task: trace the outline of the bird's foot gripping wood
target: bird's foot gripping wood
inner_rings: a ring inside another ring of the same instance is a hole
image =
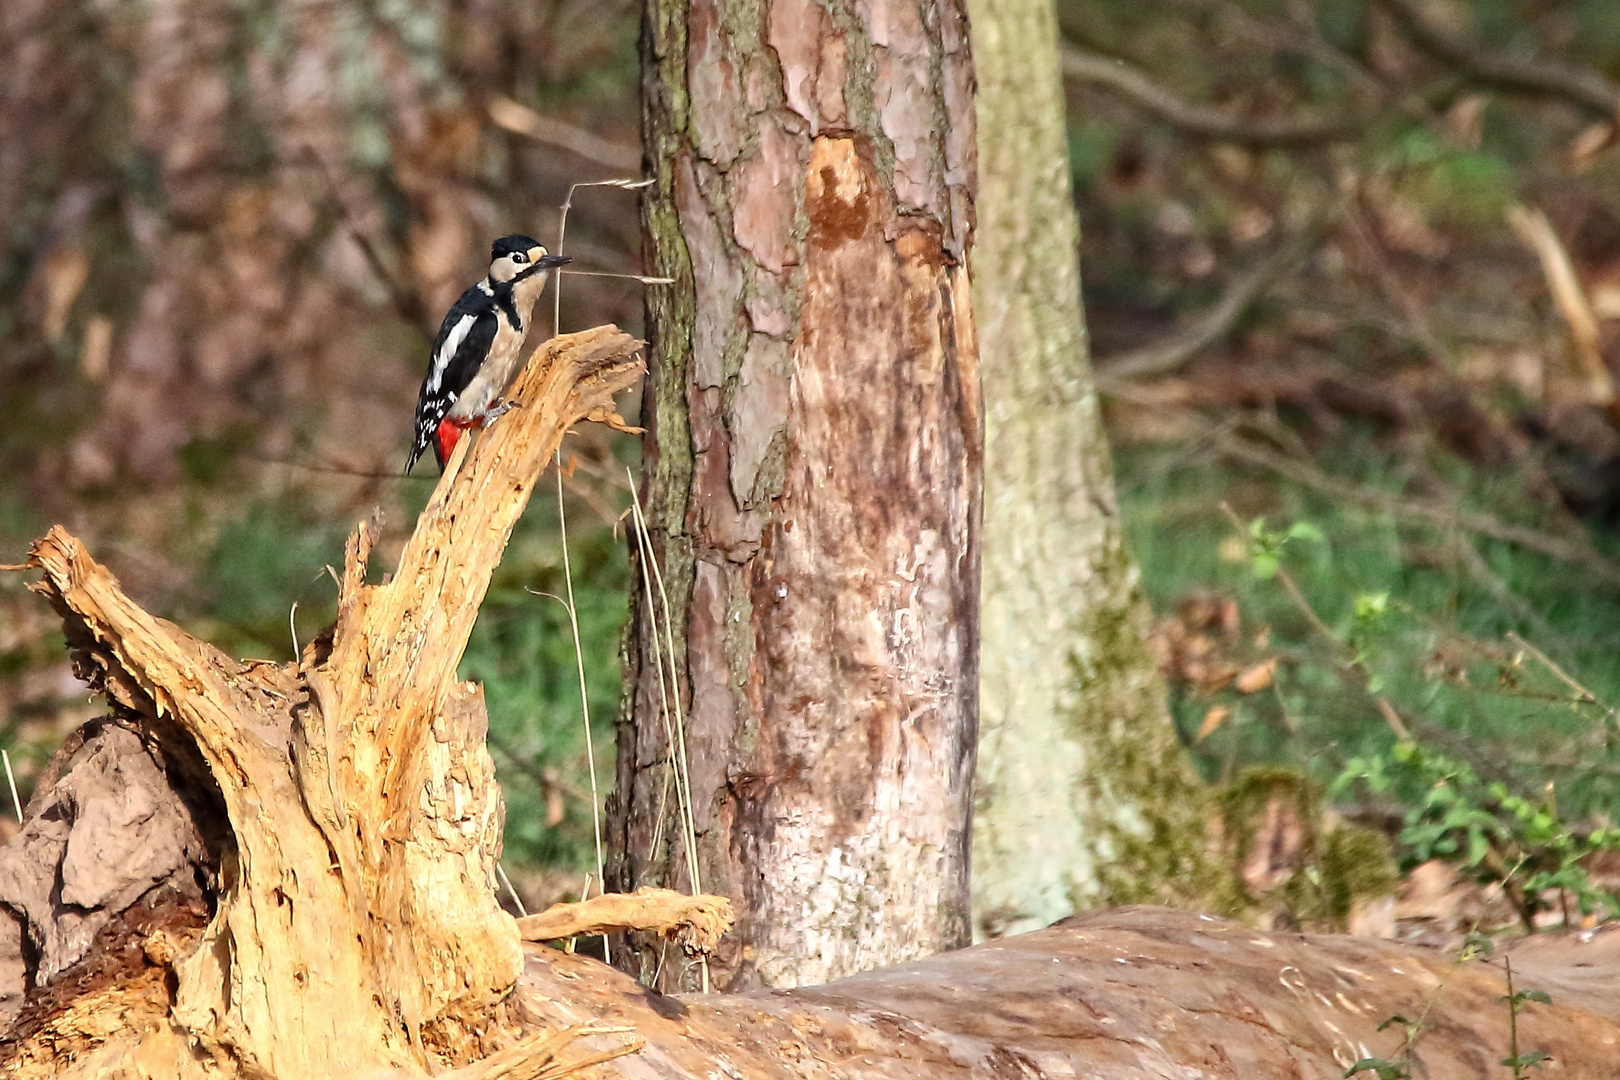
[[[493,425],[497,420],[511,410],[517,407],[517,402],[512,400],[506,400],[495,403],[487,410],[481,419],[481,426],[486,427]]]

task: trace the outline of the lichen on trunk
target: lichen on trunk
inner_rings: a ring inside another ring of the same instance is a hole
[[[1187,900],[1210,890],[1202,799],[1168,717],[1164,685],[1146,645],[1151,616],[1123,540],[1110,460],[1091,376],[1080,294],[1077,221],[1071,199],[1055,12],[1046,0],[969,0],[976,68],[980,169],[974,296],[984,354],[986,418],[981,730],[974,832],[975,934],[989,937],[1035,929],[1084,908],[1115,903]]]

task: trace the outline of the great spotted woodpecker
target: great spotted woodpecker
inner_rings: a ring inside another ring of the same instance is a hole
[[[434,342],[431,364],[422,385],[416,410],[413,446],[405,470],[407,474],[431,444],[442,471],[463,431],[491,422],[506,409],[497,403],[518,372],[520,353],[534,306],[553,269],[572,261],[566,256],[552,255],[537,241],[524,235],[510,235],[493,242],[488,277],[466,290],[446,315]]]

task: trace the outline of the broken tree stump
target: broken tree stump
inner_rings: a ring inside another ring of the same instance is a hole
[[[454,677],[492,573],[531,492],[569,427],[588,417],[622,426],[613,399],[641,374],[640,342],[611,326],[555,338],[538,349],[509,395],[516,407],[468,447],[458,447],[388,581],[364,583],[375,530],[365,523],[348,540],[336,624],[293,663],[239,662],[137,607],[76,539],[58,526],[32,547],[30,564],[45,573],[35,586],[62,616],[78,673],[132,726],[194,763],[194,780],[212,789],[228,821],[213,915],[197,938],[165,959],[175,985],[166,1023],[111,1057],[106,1038],[86,1037],[84,1059],[20,1054],[53,1075],[97,1075],[117,1065],[137,1076],[201,1075],[209,1071],[297,1080],[376,1074],[424,1075],[479,1058],[511,1041],[499,1011],[525,962],[517,923],[497,906],[493,883],[504,811],[485,743],[486,718],[479,689]]]

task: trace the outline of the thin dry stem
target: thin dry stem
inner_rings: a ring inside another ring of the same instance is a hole
[[[600,798],[598,788],[585,668],[572,578],[563,492],[563,477],[560,454],[556,463],[557,503],[567,598],[565,606],[568,615],[575,653],[589,775],[596,873],[599,880],[605,880]],[[604,958],[611,964],[611,945],[604,937]]]
[[[490,118],[499,127],[543,144],[560,148],[615,171],[625,171],[638,169],[642,152],[636,147],[604,139],[587,130],[542,114],[503,95],[496,94],[490,100],[486,109]]]
[[[654,625],[653,641],[663,707],[664,724],[672,761],[671,770],[674,777],[692,894],[701,893],[695,838],[695,817],[692,811],[684,732],[684,712],[680,703],[680,687],[667,598],[660,568],[652,547],[638,492],[632,485],[633,524],[650,574],[643,572],[643,581],[650,618]],[[652,591],[654,580],[663,603],[661,608],[655,604]],[[667,655],[669,684],[666,691],[664,659]],[[658,631],[662,627],[665,643],[661,646]]]
[[[662,618],[658,621],[663,630],[673,692],[671,698],[674,708],[674,730],[676,739],[679,788],[684,794],[681,806],[685,832],[683,839],[687,847],[689,875],[693,894],[702,892],[695,840],[695,816],[692,803],[691,785],[685,734],[685,721],[676,660],[669,601],[659,563],[656,559],[650,559],[649,563],[661,602]],[[646,540],[650,540],[643,511],[639,501],[639,492],[632,492],[637,525]],[[647,551],[651,552],[651,544],[646,542]]]

